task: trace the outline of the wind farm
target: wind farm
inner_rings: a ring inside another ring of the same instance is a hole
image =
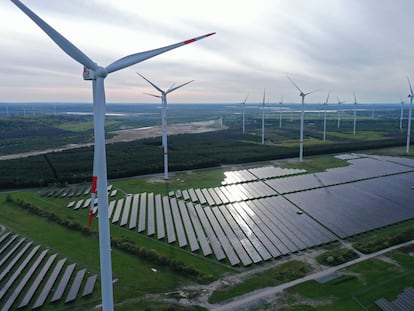
[[[361,8],[339,4],[341,15],[335,16],[336,7],[316,1],[306,17],[297,9],[294,18],[290,9],[297,4],[280,4],[281,16],[273,4],[263,4],[263,10],[238,2],[239,10],[230,19],[223,10],[187,3],[30,3],[31,10],[19,0],[6,1],[0,7],[4,13],[1,55],[8,63],[4,65],[0,100],[0,310],[391,310],[402,306],[409,311],[413,297],[411,271],[414,236],[413,189],[414,158],[411,149],[412,98],[414,96],[409,76],[411,69],[398,63],[404,59],[400,46],[392,63],[395,68],[392,75],[370,36],[365,37],[369,44],[355,52],[343,44],[359,42],[373,22]],[[355,34],[351,32],[358,19],[341,16],[356,10],[365,18]],[[83,80],[92,82],[92,93],[75,72],[83,68]],[[279,17],[270,28],[266,16],[273,11]],[[388,27],[381,41],[396,30],[407,27]],[[262,41],[264,29],[279,29]],[[344,40],[340,43],[329,31],[335,31]],[[353,103],[340,100],[353,94]],[[407,103],[400,96],[409,90]],[[408,74],[397,72],[397,68],[407,68]],[[188,32],[207,33],[201,36],[188,35]],[[331,39],[328,45],[321,45],[322,39]],[[384,9],[373,8],[373,16]],[[327,24],[319,28],[319,17]],[[148,95],[158,99],[155,105]]]

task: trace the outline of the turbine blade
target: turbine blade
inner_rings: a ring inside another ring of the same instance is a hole
[[[74,45],[54,29],[43,20],[26,6],[18,0],[10,0],[19,8],[43,30],[63,51],[68,55],[79,63],[91,69],[96,70],[98,66],[86,55]]]
[[[143,78],[145,80],[156,89],[160,92],[163,93],[164,93],[164,91],[152,82],[145,77],[139,73],[137,71],[137,74]]]
[[[190,80],[192,81],[189,81],[185,83],[179,85],[171,88],[166,92],[166,94],[170,93],[188,84],[194,81],[195,80]]]
[[[171,89],[176,85],[176,82],[174,82],[166,92],[167,92]]]
[[[354,94],[354,104],[357,104],[357,100],[355,92],[354,92],[353,96]]]
[[[149,93],[144,93],[144,94],[155,97],[160,98],[162,98],[162,96]]]
[[[320,91],[320,89],[316,89],[318,90],[314,90],[310,92],[306,93],[304,93],[304,96],[306,96],[313,93]]]
[[[300,93],[304,93],[302,91],[292,79],[288,76],[287,77],[292,83]]]
[[[263,97],[262,105],[264,108],[265,102],[265,88],[264,90]]]
[[[215,32],[187,40],[178,43],[163,47],[130,55],[117,60],[108,66],[107,65],[106,69],[108,73],[114,72],[133,65],[158,55],[174,49],[191,43],[205,38],[215,34]]]
[[[247,100],[249,95],[247,95],[242,103],[244,105],[245,104]]]
[[[325,104],[327,104],[329,100],[330,95],[330,91],[329,91],[326,99]]]
[[[280,105],[284,104],[283,103],[283,101],[284,97],[282,96],[281,98]]]
[[[410,80],[407,76],[408,84],[409,82],[410,91],[410,95],[413,96],[414,96],[413,90],[411,84]]]

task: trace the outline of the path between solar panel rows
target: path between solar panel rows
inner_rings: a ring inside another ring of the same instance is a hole
[[[111,201],[109,207],[109,217],[113,225],[118,225],[178,247],[236,265],[246,266],[316,246],[409,219],[414,217],[414,210],[412,204],[414,197],[414,159],[356,154],[345,154],[337,157],[349,161],[349,166],[331,169],[318,173],[308,174],[303,170],[287,169],[271,166],[227,172],[221,186],[212,188],[176,190],[167,196],[153,193],[143,193],[129,194],[123,198]],[[90,201],[82,199],[68,203],[67,207],[75,210],[89,205]],[[97,215],[97,204],[93,212]]]
[[[9,231],[6,229],[0,235],[0,303],[1,311],[15,310],[18,309],[25,310],[38,309],[49,304],[53,304],[56,308],[62,308],[62,306],[69,306],[76,300],[81,300],[90,295],[94,292],[97,275],[90,272],[83,268],[79,267],[66,258],[40,246],[20,235]]]

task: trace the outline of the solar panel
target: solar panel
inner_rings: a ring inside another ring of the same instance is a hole
[[[3,297],[11,287],[30,261],[38,250],[40,246],[38,245],[33,248],[27,257],[25,257],[23,261],[18,267],[15,271],[7,280],[6,284],[1,287],[0,290],[0,299],[4,298]]]
[[[36,290],[38,289],[39,285],[48,271],[50,267],[55,259],[57,255],[58,254],[55,254],[51,256],[50,255],[47,261],[33,282],[20,304],[19,307],[20,308],[27,306],[32,298]],[[46,254],[47,250],[44,250],[36,262],[40,263],[42,261]],[[31,271],[33,269],[34,265],[31,267]]]
[[[148,196],[148,200],[147,204],[148,212],[147,234],[148,236],[156,234],[155,233],[155,224],[154,201],[154,195],[153,193],[149,193]],[[142,209],[142,204],[141,207]]]
[[[192,189],[188,189],[188,192],[190,196],[191,201],[194,202],[198,202],[198,198],[194,190],[195,189],[190,188]]]
[[[115,223],[119,221],[121,213],[124,204],[124,200],[123,198],[119,200],[118,199],[116,206],[115,212],[113,217],[112,219],[112,223]]]
[[[25,244],[25,245],[19,252],[18,254],[12,257],[12,259],[4,270],[1,272],[0,277],[0,281],[2,281],[5,276],[11,271],[14,266],[24,254],[30,246],[31,246],[32,242],[29,242]],[[2,258],[0,266],[4,264],[10,256],[12,256],[17,249],[24,240],[25,239],[21,239],[13,248],[10,252],[7,253],[5,257]]]
[[[167,239],[168,243],[172,243],[176,241],[176,237],[174,227],[173,221],[171,213],[171,209],[168,196],[163,196],[162,198],[163,204],[164,216],[167,232]]]
[[[248,217],[244,218],[245,214],[241,211],[240,213],[237,202],[233,205],[228,205],[226,207],[245,234],[258,252],[263,260],[269,260],[272,256],[263,244],[262,241],[267,242],[266,240],[262,240],[259,238],[263,235],[260,230]],[[257,237],[259,233],[260,237]]]
[[[77,296],[82,282],[86,272],[86,269],[81,269],[83,270],[78,271],[72,284],[69,291],[67,296],[65,300],[65,303],[67,303],[75,300]]]
[[[199,241],[204,256],[208,256],[212,254],[212,250],[209,244],[206,236],[204,232],[200,223],[200,221],[197,215],[194,207],[192,203],[190,201],[187,205],[188,212],[193,224],[195,233],[197,237],[198,243]]]
[[[227,237],[221,228],[217,220],[214,216],[210,207],[206,207],[205,206],[204,211],[212,226],[228,259],[229,260],[231,265],[236,265],[241,262],[240,261],[230,244],[230,243]]]
[[[208,190],[204,188],[200,190],[202,191],[202,192],[207,201],[207,204],[211,206],[215,205],[215,203]]]
[[[14,241],[18,236],[17,234],[13,236],[7,241],[7,242],[0,250],[0,254],[2,254]],[[5,233],[7,234],[2,235],[1,241],[0,242],[3,242],[10,234],[10,232]],[[2,264],[0,261],[0,268]],[[25,239],[20,240],[22,241]]]
[[[370,230],[378,228],[414,217],[414,213],[411,204],[414,198],[414,193],[411,189],[413,183],[414,177],[413,173],[400,174],[366,180],[345,184],[338,185],[323,189],[317,189],[309,191],[291,194],[286,197],[308,213],[318,221],[342,238]]]
[[[112,215],[116,202],[117,201],[112,201],[109,203],[108,212],[109,219],[111,219]]]
[[[182,193],[183,199],[186,201],[190,200],[190,196],[187,190],[183,190]]]
[[[215,189],[210,188],[208,189],[207,189],[214,202],[213,206],[214,205],[221,205],[222,203],[220,199],[214,190]]]
[[[226,256],[223,251],[217,238],[204,212],[204,209],[200,206],[202,205],[196,205],[195,208],[196,211],[199,219],[204,229],[217,260],[221,260],[225,258]],[[197,234],[198,236],[198,230],[197,232],[196,230]]]
[[[97,278],[97,274],[95,274],[93,275],[88,277],[86,283],[82,292],[82,297],[87,296],[93,293],[94,288]]]
[[[89,198],[85,200],[83,205],[82,208],[88,208],[86,207],[90,206],[91,198]]]
[[[198,245],[196,236],[195,235],[194,229],[191,223],[190,217],[188,213],[188,211],[184,201],[180,200],[178,203],[179,209],[181,213],[182,219],[184,225],[185,231],[187,234],[188,239],[190,246],[190,250],[193,252],[199,249],[199,245]]]
[[[256,252],[254,248],[248,240],[242,233],[238,226],[227,210],[224,206],[217,207],[219,208],[214,208],[213,211],[223,228],[233,247],[236,251],[243,265],[246,266],[250,265],[253,261],[256,263],[262,260],[258,253]],[[221,214],[218,214],[220,210]]]
[[[130,221],[129,225],[129,229],[133,229],[135,228],[137,224],[138,210],[139,198],[139,194],[135,194],[133,197],[132,207]]]
[[[182,222],[182,219],[179,211],[178,208],[177,202],[175,198],[172,198],[170,203],[171,207],[171,209],[175,225],[175,228],[177,232],[178,240],[179,247],[183,247],[187,245],[187,241],[184,230]]]
[[[60,300],[62,297],[65,289],[74,270],[76,265],[75,263],[72,264],[66,267],[64,274],[59,282],[57,287],[51,300],[51,302],[54,302]]]
[[[199,203],[203,205],[207,203],[207,202],[202,193],[200,189],[196,189],[194,190],[197,196],[198,200]]]
[[[33,274],[45,256],[48,250],[44,250],[37,258],[34,263],[30,266],[30,268],[20,282],[15,288],[14,290],[2,308],[2,311],[8,311],[11,307]],[[27,295],[26,295],[23,301],[19,306],[19,308],[25,306],[28,302],[24,304],[24,303],[26,299]]]
[[[43,288],[36,301],[33,306],[33,309],[43,306],[44,302],[46,301],[47,297],[57,278],[66,260],[66,258],[62,258],[64,259],[59,260],[51,274],[48,279],[47,282]]]
[[[165,237],[164,217],[163,214],[162,208],[161,197],[159,194],[156,194],[155,197],[155,203],[156,217],[157,235],[157,239],[161,239]]]
[[[138,232],[141,232],[145,230],[146,220],[147,199],[147,195],[146,193],[142,193],[140,197],[140,204],[139,217],[138,228]]]
[[[128,195],[125,200],[125,202],[124,207],[120,224],[120,226],[123,226],[127,224],[128,223],[130,208],[131,210],[132,196],[133,195]]]
[[[76,210],[79,209],[82,205],[84,201],[82,198],[81,200],[77,201],[77,202],[74,208],[72,209]]]

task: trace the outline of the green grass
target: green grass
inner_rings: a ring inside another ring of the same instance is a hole
[[[414,281],[414,258],[407,258],[411,256],[399,252],[395,252],[390,254],[393,259],[397,261],[397,265],[374,259],[362,262],[347,269],[352,275],[344,275],[327,283],[321,284],[316,281],[309,281],[295,286],[289,289],[289,293],[294,293],[318,301],[333,301],[322,306],[316,306],[314,310],[339,311],[344,311],[363,310],[361,304],[368,310],[378,310],[374,304],[374,300],[384,297],[388,299],[392,299],[405,288],[412,285]]]
[[[165,195],[169,192],[175,190],[195,188],[216,187],[221,185],[221,183],[224,179],[224,169],[220,168],[214,168],[212,169],[205,169],[201,170],[171,173],[167,182],[163,178],[163,174],[159,174],[140,177],[122,179],[110,181],[115,187],[127,193],[133,193],[152,192]]]
[[[99,273],[99,252],[98,239],[92,236],[88,237],[58,225],[44,218],[34,215],[14,204],[5,202],[5,195],[0,195],[0,221],[11,230],[19,233],[63,256],[92,272]],[[187,278],[176,273],[166,266],[158,266],[134,256],[125,253],[113,247],[112,254],[113,277],[119,280],[114,286],[114,301],[119,303],[148,294],[168,292],[184,285],[194,284],[194,280]],[[131,240],[135,245],[154,249],[159,253],[193,266],[203,272],[216,278],[224,273],[235,271],[224,265],[178,248],[146,237],[135,232],[121,228],[117,226],[111,226],[111,236]],[[87,210],[78,213],[61,207],[48,206],[55,211],[62,210],[76,220],[84,219],[86,226]],[[23,192],[21,198],[28,199],[34,192]],[[157,273],[153,272],[150,268],[157,268]],[[97,227],[97,221],[93,226]],[[20,194],[13,194],[14,197]]]
[[[304,276],[311,270],[310,266],[304,262],[292,260],[292,261],[286,263],[279,266],[263,272],[257,273],[242,282],[238,284],[220,289],[214,292],[209,298],[209,303],[217,303],[252,291],[258,289],[271,286],[275,286]]]

